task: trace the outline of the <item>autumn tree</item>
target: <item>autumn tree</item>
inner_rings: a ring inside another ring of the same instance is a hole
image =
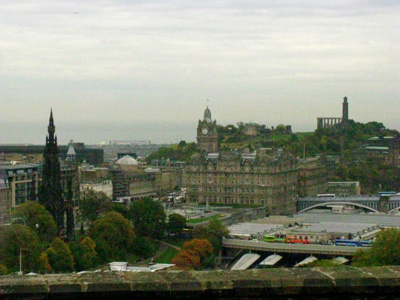
[[[53,271],[60,272],[69,272],[73,271],[74,267],[74,262],[73,257],[71,251],[69,247],[61,238],[57,237],[50,245],[50,246],[45,252],[47,256],[49,263]]]
[[[12,215],[15,220],[21,219],[30,228],[42,239],[49,242],[56,236],[57,231],[57,227],[55,222],[51,214],[47,211],[45,207],[37,202],[31,201],[26,201],[26,202],[18,206],[14,211]]]
[[[144,199],[137,200],[131,205],[130,210],[130,217],[133,223],[134,228],[136,233],[140,236],[150,237],[155,238],[163,238],[166,227],[166,215],[164,210],[161,204],[148,198],[142,198]]]
[[[8,270],[12,272],[19,270],[20,260],[20,253],[22,253],[22,270],[29,271],[37,269],[38,260],[40,255],[40,248],[39,239],[35,232],[27,226],[19,224],[15,224],[11,226],[0,227],[0,263],[6,266]]]
[[[174,233],[176,234],[180,234],[186,226],[186,219],[184,216],[175,213],[168,216],[168,222],[167,227],[169,231]]]
[[[193,239],[193,240],[186,242],[183,247],[184,250],[191,250],[197,253],[197,254],[200,258],[204,258],[213,253],[213,248],[211,244],[208,240],[204,239]]]
[[[206,259],[213,254],[213,248],[210,242],[206,239],[194,239],[185,243],[182,249],[178,254],[172,261],[174,263],[180,268],[185,269],[197,269],[204,265],[204,262],[208,260]]]
[[[104,262],[107,261],[124,259],[126,258],[126,254],[132,251],[134,232],[128,219],[125,218],[120,214],[116,212],[107,212],[100,218],[94,222],[91,230],[90,235],[96,245],[96,249],[99,259]]]
[[[197,254],[196,252],[189,250],[181,250],[177,255],[177,256],[170,261],[178,267],[185,270],[189,270],[198,268],[200,265],[200,258]]]
[[[353,259],[353,265],[358,266],[372,266],[395,265],[400,265],[400,229],[391,228],[380,232],[377,236],[376,239],[371,248],[365,251],[359,250],[356,253]]]

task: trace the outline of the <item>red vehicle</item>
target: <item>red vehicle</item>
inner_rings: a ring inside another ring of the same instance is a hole
[[[287,238],[286,236],[285,243],[300,244],[309,244],[307,239],[301,240],[303,239],[297,239],[297,237],[291,236],[288,237]]]

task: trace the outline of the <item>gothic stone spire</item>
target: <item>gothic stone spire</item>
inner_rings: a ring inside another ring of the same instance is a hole
[[[52,110],[51,110],[48,128],[48,135],[46,138],[46,143],[44,151],[44,160],[42,172],[42,186],[40,192],[40,201],[52,215],[56,222],[59,231],[64,228],[64,202],[62,196],[62,190],[60,178],[61,173],[59,159],[59,150],[57,144],[57,139],[55,136],[55,128]]]

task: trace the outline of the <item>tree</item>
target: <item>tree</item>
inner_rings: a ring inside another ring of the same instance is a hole
[[[134,202],[130,208],[130,217],[133,223],[135,231],[139,236],[142,236],[156,238],[160,238],[164,236],[166,225],[166,215],[164,210],[160,203],[156,202],[151,199],[147,198],[143,198]]]
[[[108,212],[93,223],[91,230],[90,235],[96,245],[96,250],[98,254],[99,260],[104,262],[107,261],[125,259],[128,252],[132,251],[132,244],[134,236],[134,232],[128,219],[125,218],[120,214],[116,212]]]
[[[222,246],[222,237],[227,237],[229,232],[229,231],[219,220],[215,219],[210,221],[207,225],[208,226],[199,226],[195,228],[192,232],[192,236],[195,238],[200,239],[206,239],[210,242],[214,249],[214,253],[218,253],[221,250]]]
[[[186,226],[186,219],[184,216],[175,213],[168,216],[168,227],[167,225],[168,230],[176,234],[180,234]]]
[[[86,270],[91,268],[95,266],[97,262],[97,253],[95,249],[96,245],[94,241],[89,237],[85,237],[82,241],[75,243],[71,244],[71,251],[72,251],[75,263],[75,269],[78,271]]]
[[[182,148],[186,146],[187,144],[185,140],[183,140],[179,142],[178,147],[178,148]]]
[[[111,205],[111,211],[114,211],[119,213],[125,217],[125,218],[129,218],[129,210],[126,205],[118,203],[114,203],[112,204]]]
[[[1,264],[0,265],[0,275],[6,275],[8,274],[8,270],[6,266]]]
[[[176,257],[171,260],[171,262],[181,269],[187,270],[194,269],[200,266],[200,258],[196,253],[196,252],[189,250],[181,250],[177,255]]]
[[[135,255],[141,258],[147,258],[152,256],[155,254],[155,250],[153,245],[149,239],[144,237],[135,237],[133,241],[133,251]]]
[[[191,250],[195,252],[202,259],[213,253],[213,248],[210,242],[206,239],[193,239],[193,240],[186,242],[183,247],[184,250]]]
[[[179,268],[188,270],[189,269],[198,269],[202,267],[202,263],[210,256],[213,254],[213,248],[209,241],[205,239],[194,239],[185,243],[182,249],[172,261],[172,263],[176,264]]]
[[[40,249],[39,240],[35,232],[25,225],[16,224],[14,225],[0,228],[0,263],[5,265],[11,272],[19,270],[20,262],[20,255],[22,252],[22,270],[27,271],[36,270],[38,263],[38,259],[40,255]]]
[[[59,272],[69,272],[73,271],[74,267],[74,262],[73,257],[68,245],[60,238],[56,237],[50,246],[45,252],[52,270]]]
[[[372,266],[395,265],[400,265],[400,230],[392,228],[382,231],[377,235],[376,240],[371,248],[366,251],[357,251],[353,259],[353,265],[358,266]]]
[[[109,210],[110,210],[111,200],[105,193],[101,192],[97,192],[90,190],[83,195],[79,202],[79,208],[78,212],[81,219],[88,221],[92,223],[100,217],[104,213]]]
[[[47,253],[46,252],[42,252],[39,258],[39,265],[38,267],[39,271],[44,272],[49,272],[53,271],[53,270],[50,264]]]
[[[33,201],[27,201],[17,207],[13,213],[13,218],[17,219],[19,218],[23,219],[28,227],[35,231],[38,236],[46,241],[51,241],[55,236],[57,232],[57,227],[55,222],[51,214],[46,209],[43,205]]]

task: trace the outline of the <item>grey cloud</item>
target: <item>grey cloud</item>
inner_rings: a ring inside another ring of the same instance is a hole
[[[4,86],[0,86],[0,102],[4,110],[15,113],[2,116],[3,121],[47,120],[48,107],[53,106],[62,113],[57,117],[63,122],[145,122],[154,119],[167,122],[195,123],[206,105],[205,99],[211,98],[214,117],[222,123],[234,123],[240,120],[257,120],[268,124],[289,123],[300,130],[314,130],[316,116],[329,114],[335,107],[340,115],[341,98],[345,95],[349,97],[353,117],[390,122],[391,126],[400,127],[390,104],[399,103],[399,68],[398,59],[400,42],[398,33],[400,26],[399,5],[394,1],[258,1],[54,1],[45,0],[39,3],[4,1],[0,2],[0,79]],[[17,112],[13,108],[13,103],[23,104]]]

